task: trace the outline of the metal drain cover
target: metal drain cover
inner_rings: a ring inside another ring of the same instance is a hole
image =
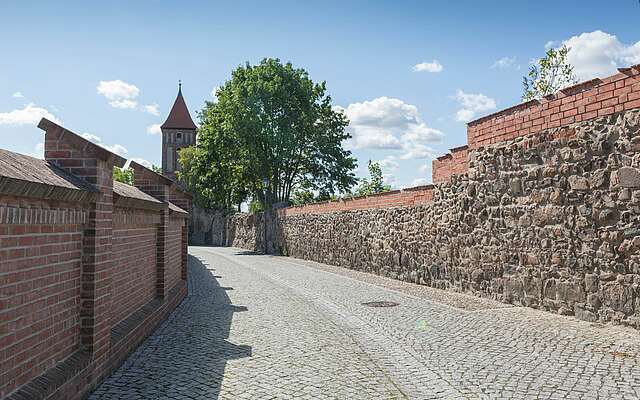
[[[368,302],[360,303],[363,305],[369,307],[392,307],[397,306],[400,304],[398,303],[387,301],[370,301],[372,302]]]

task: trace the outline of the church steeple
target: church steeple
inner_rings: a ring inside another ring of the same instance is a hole
[[[190,115],[181,91],[181,81],[179,81],[179,91],[167,119],[161,127],[164,129],[190,129],[195,130],[197,128]]]
[[[180,80],[178,93],[170,112],[165,122],[161,125],[162,137],[162,169],[163,175],[175,180],[176,177],[175,172],[180,170],[179,159],[179,151],[183,148],[196,145],[196,140],[197,128],[190,115],[189,111],[182,95]]]

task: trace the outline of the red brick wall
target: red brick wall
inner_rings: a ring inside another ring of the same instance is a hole
[[[488,144],[497,143],[539,132],[546,129],[559,127],[607,115],[640,107],[640,64],[623,70],[619,73],[603,79],[597,79],[579,84],[570,88],[565,89],[539,102],[533,101],[515,106],[468,123],[468,145],[472,149]]]
[[[166,286],[168,290],[174,287],[182,277],[182,250],[183,246],[182,241],[182,229],[185,223],[185,219],[181,217],[170,217],[168,227],[166,261],[167,259],[166,274]]]
[[[157,212],[146,211],[142,210],[116,209],[114,213],[113,243],[114,267],[112,275],[113,297],[119,300],[113,304],[112,319],[112,326],[117,324],[154,298],[156,294],[156,246],[157,224],[160,220]]]
[[[178,189],[173,185],[169,191],[169,201],[186,211],[190,213],[192,204],[192,198],[189,194]]]
[[[449,154],[440,157],[432,162],[432,179],[433,183],[439,183],[448,181],[452,175],[461,175],[466,173],[468,169],[468,148],[467,145],[451,149]]]
[[[192,212],[192,196],[188,193],[178,189],[177,184],[173,184],[169,190],[169,201],[179,207],[191,214]],[[182,279],[186,279],[187,269],[187,263],[188,243],[190,219],[186,219],[183,229],[182,251],[183,256],[182,263]]]
[[[110,272],[113,266],[112,247],[113,181],[112,175],[114,165],[124,166],[125,160],[57,125],[53,125],[46,129],[45,138],[45,159],[72,174],[92,184],[99,191],[95,201],[89,203],[89,216],[83,240],[81,277],[82,283],[80,294],[81,331],[80,338],[80,347],[91,353],[99,375],[104,374],[107,361],[111,331],[111,313],[112,305]]]
[[[316,203],[300,206],[287,207],[279,210],[280,215],[316,214],[352,210],[405,206],[411,206],[429,203],[433,200],[433,189],[431,185],[423,186],[398,190],[367,196]]]
[[[82,224],[87,214],[75,205],[56,204],[54,208],[43,208],[43,204],[0,197],[0,398],[40,374],[74,352],[79,346],[80,277],[82,241]],[[25,218],[16,218],[24,223],[9,223],[17,212]],[[65,211],[75,216],[66,218],[69,223],[63,223]],[[44,224],[44,220],[54,222]]]
[[[60,182],[73,188],[57,185],[55,178],[45,182],[21,181],[8,175],[11,185],[0,188],[6,195],[0,195],[0,398],[17,399],[32,398],[34,392],[48,399],[82,399],[123,360],[177,305],[186,294],[186,272],[183,267],[185,214],[176,214],[170,221],[169,205],[135,196],[135,190],[119,195],[118,208],[114,213],[112,168],[125,162],[120,157],[43,118],[39,125],[45,132],[45,158],[75,178],[59,172]],[[82,196],[70,196],[83,203],[66,203],[50,200],[62,194],[68,195],[70,190],[77,190]],[[160,181],[153,184],[160,194],[168,193],[170,183]],[[6,193],[20,193],[24,196],[43,196],[42,198],[7,196]],[[166,282],[157,278],[166,269],[168,278]],[[58,167],[39,164],[48,171]],[[16,185],[23,185],[20,191],[14,191]]]

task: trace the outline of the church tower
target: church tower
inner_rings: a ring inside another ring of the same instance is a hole
[[[170,112],[165,122],[161,125],[162,139],[162,174],[176,181],[176,171],[180,170],[178,154],[182,148],[196,145],[196,126],[191,117],[181,92],[181,83],[179,83],[179,90],[176,99]]]

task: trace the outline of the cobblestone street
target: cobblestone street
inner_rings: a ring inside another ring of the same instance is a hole
[[[170,317],[128,359],[118,370],[93,393],[91,399],[320,399],[436,399],[503,399],[635,399],[640,398],[640,333],[618,326],[594,324],[526,308],[513,307],[487,300],[408,284],[367,274],[290,258],[256,255],[239,249],[190,247],[189,268],[189,295]],[[399,304],[392,307],[368,307],[361,303],[383,301]]]

